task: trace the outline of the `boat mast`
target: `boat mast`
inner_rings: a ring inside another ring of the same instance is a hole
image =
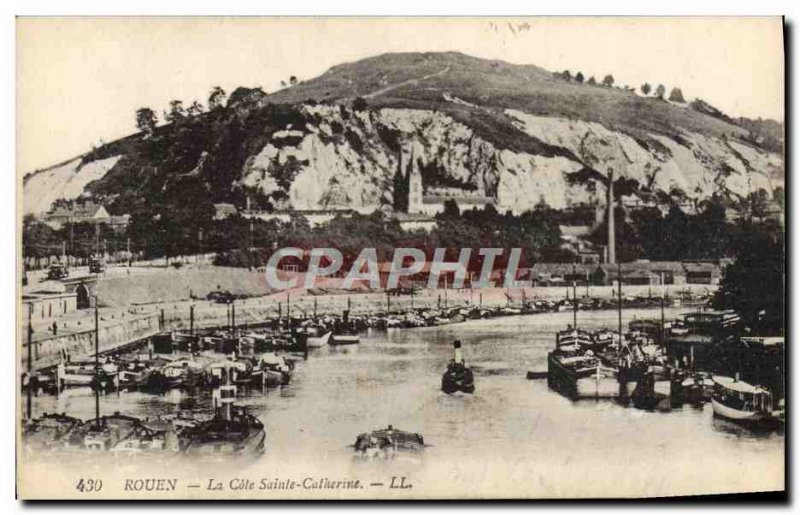
[[[573,264],[573,326],[577,331],[577,312],[578,308],[577,299],[576,289],[575,272],[575,267]]]
[[[28,350],[27,354],[27,413],[28,419],[32,419],[32,366],[32,336],[33,332],[32,323],[33,301],[28,304],[28,318],[27,341]]]
[[[99,361],[99,309],[97,295],[94,296],[95,312],[95,387],[95,412],[96,426],[99,427],[100,423],[99,418],[100,420],[100,381],[99,372],[100,368]]]
[[[621,264],[617,262],[618,275],[617,282],[618,290],[617,294],[618,306],[618,332],[619,342],[620,348],[622,345],[622,299],[621,294],[622,290],[621,285],[622,285]]]
[[[665,333],[665,281],[664,272],[661,272],[661,318],[660,339],[659,343],[663,345],[664,341]]]

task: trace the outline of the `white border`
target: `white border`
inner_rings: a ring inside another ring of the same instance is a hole
[[[0,119],[0,158],[2,165],[0,192],[0,240],[2,244],[0,286],[3,302],[0,311],[0,325],[3,329],[2,343],[5,351],[0,362],[0,396],[4,418],[0,451],[0,503],[5,514],[32,508],[15,501],[14,431],[15,381],[14,363],[15,293],[15,180],[15,78],[14,15],[206,15],[370,15],[374,16],[399,15],[648,15],[785,15],[792,26],[793,40],[797,39],[800,3],[795,0],[725,1],[704,0],[647,2],[640,0],[544,0],[517,2],[508,0],[435,2],[430,0],[406,0],[392,4],[363,0],[328,1],[294,0],[282,3],[230,0],[192,0],[168,4],[163,0],[120,0],[112,2],[97,0],[58,0],[24,1],[10,0],[0,5],[0,99],[3,115]],[[507,504],[473,506],[397,505],[382,509],[413,509],[424,513],[442,510],[495,510],[515,508]],[[247,505],[249,509],[267,510],[271,512],[308,512],[322,509],[353,510],[353,505],[328,504],[297,507],[273,505]],[[139,505],[132,509],[157,515],[178,509],[231,509],[231,505]],[[755,506],[690,507],[681,505],[665,505],[662,509],[706,512],[741,508],[760,509]],[[557,508],[542,505],[516,506],[516,508],[544,511],[575,512],[589,506],[583,505],[564,505]],[[792,108],[785,119],[793,129],[790,150],[798,149],[794,112]],[[787,56],[788,70],[797,69],[797,50],[791,47]],[[794,348],[790,370],[796,374],[800,352],[794,345],[796,338],[788,344]],[[797,446],[796,416],[790,411],[793,432],[787,440]],[[788,205],[793,207],[797,190],[795,177],[791,182]],[[797,498],[797,470],[788,475],[793,484],[788,486]],[[788,320],[800,320],[800,307],[794,302]],[[36,506],[36,511],[64,509],[65,505]],[[797,208],[791,208],[790,228],[796,228]],[[797,291],[798,278],[792,277],[791,292]],[[794,381],[791,400],[797,399],[797,381]],[[362,504],[355,509],[377,509],[376,505]],[[638,505],[630,508],[649,512],[650,506]],[[599,505],[604,510],[619,510],[619,506]],[[122,508],[103,505],[93,509],[109,510]],[[792,84],[790,95],[797,92],[797,84]],[[797,257],[792,250],[793,264],[797,263]],[[794,175],[794,169],[786,171],[788,176]],[[70,509],[85,509],[85,506],[75,506]]]

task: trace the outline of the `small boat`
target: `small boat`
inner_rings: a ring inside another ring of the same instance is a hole
[[[95,370],[95,361],[77,362],[68,362],[60,363],[56,368],[56,381],[58,389],[61,390],[68,387],[87,386],[97,387],[103,390],[113,387],[117,380],[117,366],[112,363],[100,363],[99,370]]]
[[[547,375],[548,387],[571,399],[592,398],[616,398],[620,394],[618,369],[605,363],[591,348],[597,348],[597,343],[590,333],[570,327],[556,334],[556,349],[548,353],[547,361],[548,365]]]
[[[41,449],[51,449],[55,448],[68,447],[74,444],[72,440],[83,424],[81,420],[62,414],[53,413],[53,414],[44,413],[40,418],[26,421],[23,427],[22,435],[26,445],[30,448]]]
[[[465,366],[462,355],[461,342],[457,339],[454,343],[454,358],[448,365],[447,369],[442,377],[441,389],[444,393],[451,394],[458,392],[470,394],[474,393],[475,389],[473,373],[471,369]]]
[[[400,452],[419,452],[423,450],[425,446],[422,434],[395,429],[390,425],[385,429],[380,429],[358,435],[354,445],[355,452],[365,457],[392,458],[396,457]]]
[[[251,374],[251,384],[272,387],[286,385],[290,382],[294,368],[294,363],[274,353],[266,353],[257,358]]]
[[[320,348],[325,346],[329,344],[329,341],[332,335],[332,331],[328,331],[320,336],[316,336],[306,335],[306,348]]]
[[[669,399],[669,394],[657,391],[656,384],[657,383],[656,372],[653,367],[649,367],[647,371],[639,379],[631,395],[631,401],[636,408],[646,410],[653,410],[659,407],[664,402]]]
[[[619,396],[619,384],[617,370],[611,367],[605,366],[599,358],[589,351],[585,354],[579,355],[571,355],[553,351],[548,354],[548,370],[547,374],[548,386],[552,389],[571,399],[592,398],[615,398]]]
[[[97,420],[91,420],[86,422],[88,429],[83,440],[83,448],[92,451],[105,451],[110,450],[122,441],[130,437],[141,423],[137,418],[120,414],[119,412],[115,412],[112,416],[104,416]]]
[[[731,420],[738,421],[760,422],[772,420],[773,399],[771,392],[765,389],[734,378],[723,376],[713,376],[714,388],[712,395],[712,406],[715,415]]]
[[[210,364],[206,368],[206,383],[212,387],[216,387],[225,384],[226,380],[232,384],[238,384],[242,385],[251,383],[253,368],[253,363],[248,359],[239,358],[235,359],[227,359]]]
[[[255,417],[249,414],[244,407],[235,406],[236,386],[230,385],[224,385],[215,389],[213,395],[215,414],[213,418],[186,429],[182,436],[183,441],[181,448],[185,454],[210,458],[216,457],[223,459],[233,456],[247,456],[259,454],[264,450],[266,435],[263,424]]]
[[[331,335],[329,345],[335,346],[336,345],[349,345],[356,344],[360,343],[360,338],[358,334],[349,334],[343,333],[335,334],[335,333]]]
[[[348,309],[343,312],[342,320],[335,320],[333,323],[333,332],[329,344],[332,345],[347,345],[358,344],[360,341],[357,324],[350,317],[350,310]]]

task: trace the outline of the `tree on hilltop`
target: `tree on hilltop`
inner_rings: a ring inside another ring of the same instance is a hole
[[[681,89],[677,87],[674,87],[671,91],[670,93],[669,100],[675,102],[681,103],[685,103],[685,102]]]
[[[584,77],[583,75],[580,71],[576,73],[575,78],[576,82],[581,83],[585,82],[584,81]]]
[[[214,110],[224,107],[224,105],[227,95],[224,89],[219,86],[215,86],[212,90],[209,96],[208,100],[209,110],[213,111]]]
[[[173,123],[178,122],[186,118],[186,111],[181,100],[173,100],[169,102],[169,110],[164,112],[164,119],[169,123]]]
[[[150,107],[144,107],[136,110],[136,127],[148,137],[152,135],[155,129],[157,122],[157,115]]]
[[[604,78],[602,82],[603,85],[607,87],[612,87],[615,81],[613,77],[613,75],[609,74],[604,77]]]
[[[190,106],[187,110],[187,114],[190,116],[196,116],[203,113],[204,109],[202,104],[195,100]]]
[[[664,84],[659,84],[655,92],[655,96],[660,99],[663,99],[664,95],[666,91],[664,86],[662,85]]]
[[[642,85],[640,89],[645,96],[648,96],[652,89],[648,82]]]

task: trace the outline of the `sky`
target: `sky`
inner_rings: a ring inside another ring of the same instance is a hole
[[[103,141],[107,142],[135,131],[134,112],[145,105],[161,113],[171,99],[182,99],[186,106],[196,99],[205,105],[211,87],[219,85],[229,92],[239,86],[260,86],[270,93],[292,74],[304,81],[325,72],[331,66],[382,53],[416,51],[458,51],[479,57],[504,60],[515,64],[534,64],[550,70],[582,71],[586,77],[613,74],[617,83],[638,87],[645,82],[681,87],[686,99],[702,98],[729,115],[784,119],[782,19],[778,18],[551,18],[50,18],[17,18],[17,171],[22,173],[49,166],[81,154]]]

